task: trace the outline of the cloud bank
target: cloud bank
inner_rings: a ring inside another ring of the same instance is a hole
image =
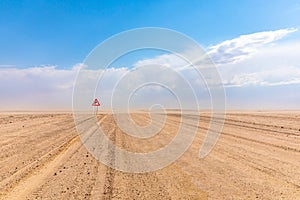
[[[296,92],[300,84],[300,58],[298,54],[300,51],[300,41],[284,41],[284,38],[298,29],[291,28],[243,35],[233,39],[224,41],[220,43],[207,48],[207,52],[218,68],[226,89],[229,108],[242,109],[242,108],[261,109],[265,108],[270,109],[286,108],[291,109],[300,108],[299,102],[300,96]],[[0,68],[0,110],[70,110],[72,107],[72,95],[73,85],[78,69],[82,67],[80,63],[69,69],[60,69],[55,66],[43,66],[31,68],[19,69],[2,64],[6,67]],[[174,69],[187,79],[194,88],[203,88],[205,82],[196,77],[193,69],[186,68],[187,62],[175,55],[171,54],[164,54],[162,55],[137,61],[134,65],[134,69],[151,64],[156,64]],[[124,68],[110,68],[105,74],[102,80],[102,89],[98,94],[105,101],[109,102],[111,93],[116,82],[132,69]],[[203,90],[199,90],[199,99],[208,97]],[[140,93],[141,96],[153,92],[153,87],[144,93]],[[276,98],[273,93],[279,92],[281,96]],[[91,78],[99,78],[94,76],[92,71]],[[268,104],[267,101],[276,101]]]

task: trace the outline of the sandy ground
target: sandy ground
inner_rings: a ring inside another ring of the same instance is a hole
[[[179,160],[165,168],[151,173],[139,174],[126,173],[114,170],[100,163],[89,154],[78,137],[74,126],[73,118],[71,114],[7,113],[0,114],[0,199],[162,199],[300,199],[300,112],[231,112],[227,115],[226,122],[221,137],[212,152],[204,159],[198,159],[199,149],[205,136],[208,127],[209,117],[206,113],[202,114],[198,132],[192,145]],[[152,151],[162,147],[167,144],[174,135],[180,123],[180,115],[174,114],[168,116],[168,122],[160,134],[149,139],[137,139],[124,134],[116,125],[110,114],[100,114],[98,118],[102,128],[106,131],[107,135],[114,143],[122,148],[137,152]],[[141,126],[149,120],[149,116],[144,113],[133,114],[134,121]]]

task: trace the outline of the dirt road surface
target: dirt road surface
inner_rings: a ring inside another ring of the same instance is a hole
[[[208,113],[201,113],[199,129],[191,147],[175,163],[158,171],[141,174],[124,173],[108,167],[100,163],[86,150],[76,132],[72,115],[68,113],[45,114],[31,113],[26,114],[16,113],[0,113],[0,199],[10,200],[15,199],[133,199],[294,199],[300,199],[300,112],[231,112],[227,114],[225,125],[217,144],[211,153],[204,159],[198,159],[199,149],[206,134],[210,118]],[[173,138],[180,123],[180,115],[172,113],[168,116],[166,125],[159,134],[148,139],[141,139],[126,135],[117,126],[111,114],[99,114],[98,119],[102,128],[113,143],[122,148],[130,151],[139,152],[153,151],[164,146]],[[136,124],[144,125],[149,121],[149,115],[141,113],[131,115]],[[111,162],[114,162],[114,151],[111,151]]]

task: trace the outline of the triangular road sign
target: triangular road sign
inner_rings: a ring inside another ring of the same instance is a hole
[[[93,104],[92,102],[92,106],[100,106],[100,104],[98,100],[99,99],[94,99]]]

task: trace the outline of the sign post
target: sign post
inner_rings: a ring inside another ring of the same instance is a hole
[[[95,115],[97,116],[98,110],[99,105],[100,107],[100,103],[97,98],[95,99],[94,100],[92,104],[93,107],[96,107]]]

